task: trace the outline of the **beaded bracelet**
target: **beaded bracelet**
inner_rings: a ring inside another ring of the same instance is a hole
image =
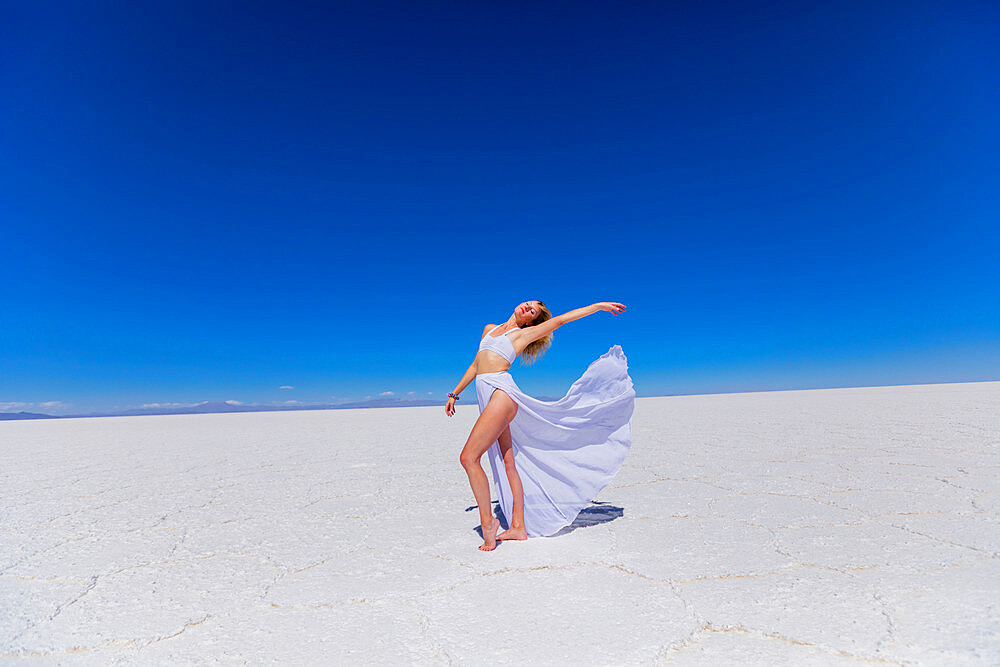
[[[456,401],[459,400],[459,396],[456,394],[452,393],[448,393],[448,396],[451,398],[455,399]]]

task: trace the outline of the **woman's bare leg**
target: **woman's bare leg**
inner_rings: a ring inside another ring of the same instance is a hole
[[[498,534],[496,540],[527,540],[527,535],[524,522],[524,508],[523,487],[515,463],[509,424],[497,439],[503,459],[506,474],[512,493],[512,515],[509,529]]]
[[[496,534],[499,528],[499,522],[492,514],[489,482],[480,462],[481,457],[507,427],[516,414],[518,405],[502,390],[496,390],[477,420],[462,451],[460,458],[461,465],[465,468],[479,509],[484,542],[479,548],[485,551],[493,550],[496,546]]]

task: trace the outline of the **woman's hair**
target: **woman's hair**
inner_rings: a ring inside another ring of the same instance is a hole
[[[541,358],[545,351],[552,344],[552,332],[529,344],[521,353],[522,363],[529,365]],[[552,316],[551,312],[543,302],[537,301],[540,311],[533,322],[527,326],[534,326],[549,320]]]

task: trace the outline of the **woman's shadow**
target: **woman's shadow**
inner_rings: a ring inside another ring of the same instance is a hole
[[[580,529],[610,522],[622,517],[624,512],[623,508],[607,503],[596,501],[591,501],[590,505],[581,510],[572,523],[551,536],[555,537],[564,535]],[[498,502],[493,502],[493,514],[499,519],[502,529],[506,530],[509,525]],[[474,528],[478,535],[482,537],[482,527],[478,525]],[[477,505],[466,508],[467,512],[477,510]]]

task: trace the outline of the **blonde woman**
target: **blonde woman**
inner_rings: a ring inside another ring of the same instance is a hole
[[[485,326],[477,355],[446,403],[446,415],[452,416],[460,393],[474,380],[480,413],[459,458],[467,474],[478,506],[484,540],[480,550],[492,551],[499,540],[523,540],[530,536],[550,536],[574,521],[577,515],[615,475],[629,450],[635,392],[627,370],[627,359],[618,344],[593,363],[561,399],[550,403],[521,393],[507,369],[519,354],[528,363],[538,360],[551,343],[553,331],[567,323],[601,311],[621,314],[627,307],[614,301],[597,303],[553,317],[542,301],[530,301],[519,304],[505,323]],[[487,451],[501,508],[509,526],[499,535],[500,522],[492,513],[489,482],[479,460]]]

